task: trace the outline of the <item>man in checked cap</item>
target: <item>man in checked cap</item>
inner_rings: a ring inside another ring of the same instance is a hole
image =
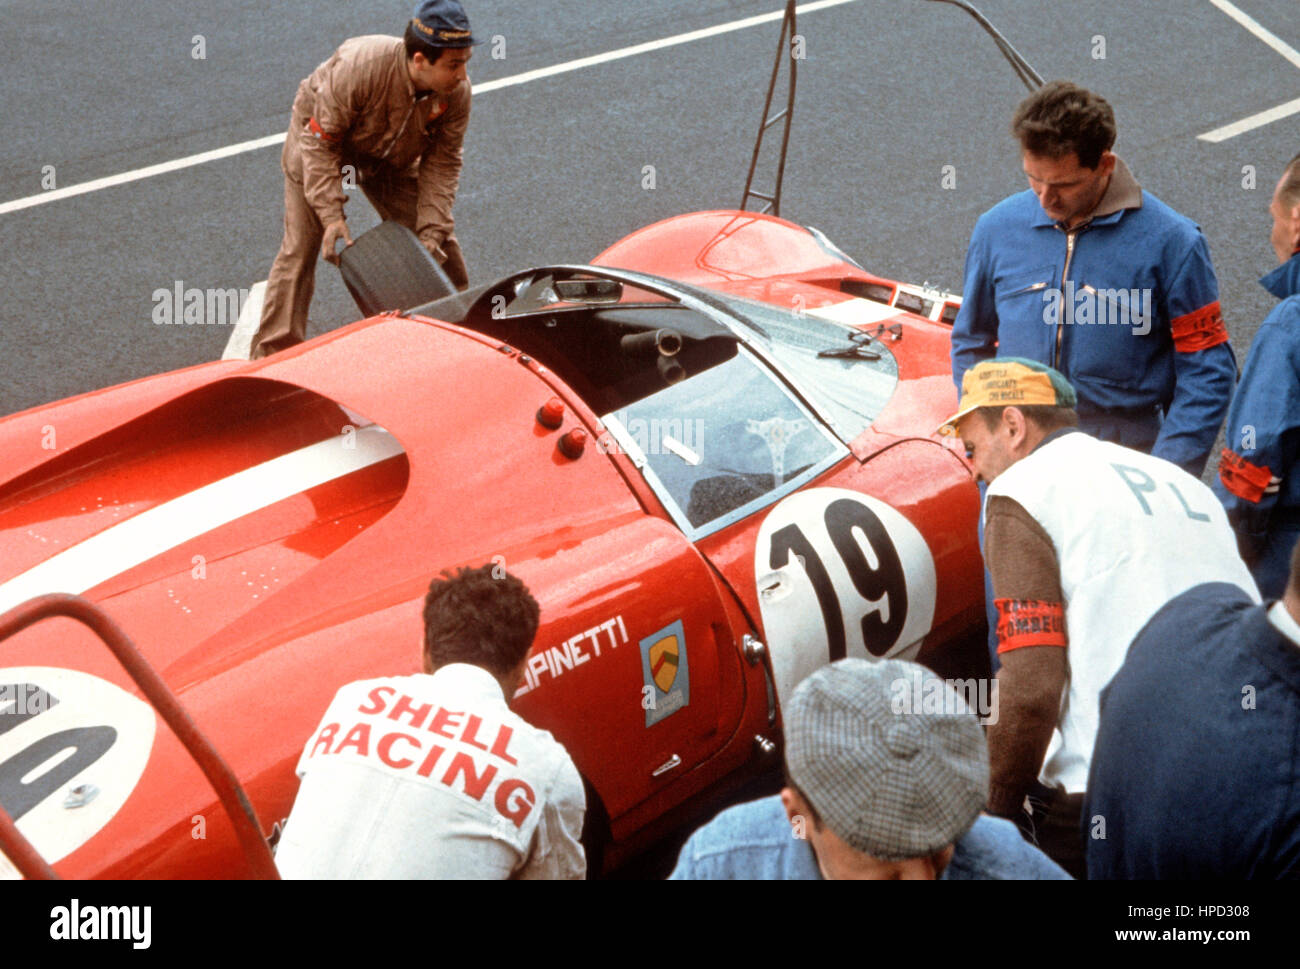
[[[673,879],[1067,879],[1066,873],[1026,841],[1011,823],[980,814],[988,793],[988,757],[981,726],[961,695],[924,666],[900,660],[871,661],[850,657],[817,670],[797,687],[785,706],[787,784],[780,794],[730,808],[694,833],[682,849]]]

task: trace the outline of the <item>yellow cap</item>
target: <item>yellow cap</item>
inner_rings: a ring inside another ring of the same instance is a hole
[[[1059,372],[1043,364],[1023,358],[1007,357],[984,361],[969,369],[964,375],[958,411],[939,426],[936,433],[946,436],[956,435],[956,422],[972,411],[982,407],[1025,406],[1042,406],[1075,407],[1078,401],[1074,390]]]

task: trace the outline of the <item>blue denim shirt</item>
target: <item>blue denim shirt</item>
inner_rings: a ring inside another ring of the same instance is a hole
[[[823,879],[810,842],[795,837],[778,794],[727,809],[695,832],[683,847],[671,879],[741,880],[818,880]],[[939,878],[943,880],[990,880],[995,879],[1070,880],[1070,876],[1035,847],[1025,842],[1012,822],[980,814],[971,829],[955,843],[952,859]]]

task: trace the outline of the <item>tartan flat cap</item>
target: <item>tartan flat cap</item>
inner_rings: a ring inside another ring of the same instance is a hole
[[[928,856],[959,840],[969,830],[987,801],[989,778],[988,753],[983,731],[973,711],[959,693],[926,667],[900,660],[870,661],[851,657],[820,668],[796,687],[785,710],[786,756],[788,773],[826,825],[851,847],[880,860],[897,861]]]

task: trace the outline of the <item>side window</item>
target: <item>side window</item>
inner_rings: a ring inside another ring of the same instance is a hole
[[[723,526],[797,488],[846,453],[842,445],[744,349],[729,360],[603,417],[603,421],[624,449],[644,460],[643,472],[684,531],[693,538]]]

